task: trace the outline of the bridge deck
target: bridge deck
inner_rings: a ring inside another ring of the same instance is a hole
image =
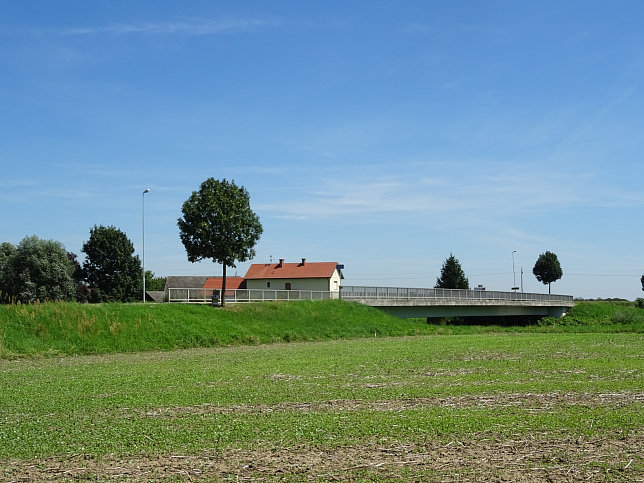
[[[503,316],[525,315],[536,316],[562,316],[573,304],[573,296],[512,292],[414,288],[385,287],[346,286],[339,292],[319,291],[242,289],[226,290],[226,303],[277,301],[318,300],[341,298],[372,306],[402,318],[432,317]],[[172,288],[167,291],[167,301],[172,302],[195,303],[212,303],[213,289]]]
[[[450,317],[549,316],[562,316],[574,304],[573,297],[566,295],[473,290],[378,287],[342,287],[342,298],[379,308],[398,317],[406,318],[429,317]]]

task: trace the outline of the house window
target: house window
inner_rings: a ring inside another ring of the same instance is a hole
[[[271,282],[269,281],[266,282],[266,287],[269,288],[271,287]]]
[[[338,282],[339,281],[335,280],[333,282],[333,291],[338,291]]]
[[[285,290],[291,290],[292,287],[290,282],[286,282],[285,285]]]

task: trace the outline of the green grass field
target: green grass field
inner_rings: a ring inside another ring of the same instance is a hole
[[[0,361],[0,480],[197,481],[203,480],[292,481],[492,481],[639,481],[644,479],[644,379],[644,339],[634,315],[615,317],[615,310],[591,307],[574,321],[519,327],[452,328],[415,321],[390,321],[350,304],[292,305],[298,316],[287,317],[284,305],[215,311],[209,307],[178,306],[172,317],[150,317],[168,344],[151,351],[152,341],[125,344],[124,338],[141,337],[131,319],[139,320],[139,326],[150,323],[141,314],[152,313],[163,306],[83,306],[85,315],[66,323],[65,310],[78,313],[78,306],[1,306],[34,332],[22,353],[6,312],[2,319],[6,359]],[[177,349],[197,343],[185,333],[202,334],[201,316],[214,314],[218,347]],[[278,328],[269,329],[242,310],[273,311]],[[191,330],[174,329],[183,339],[173,342],[168,325],[181,325],[183,315]],[[108,329],[117,312],[120,332]],[[88,329],[78,330],[82,320],[94,320]],[[347,327],[350,316],[361,328]],[[447,329],[464,332],[437,335]],[[69,356],[84,350],[95,354]],[[291,338],[305,342],[283,343]],[[225,324],[217,317],[231,317]]]

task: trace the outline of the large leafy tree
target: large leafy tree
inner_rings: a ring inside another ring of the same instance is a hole
[[[548,285],[549,295],[551,292],[550,284],[558,280],[564,275],[559,261],[557,255],[549,251],[544,252],[538,258],[533,269],[533,273],[537,279],[545,285]]]
[[[87,286],[85,282],[85,279],[82,267],[78,259],[77,255],[71,252],[67,252],[68,257],[74,268],[73,276],[77,286],[76,301],[85,303],[88,301],[89,291]]]
[[[469,289],[469,282],[459,262],[451,253],[450,257],[445,260],[441,270],[441,274],[436,283],[435,288],[460,289]]]
[[[140,258],[134,255],[134,246],[125,233],[113,226],[94,226],[90,231],[89,240],[84,243],[82,250],[86,256],[83,266],[83,272],[90,291],[89,302],[106,302],[117,301],[128,302],[138,300],[142,290],[142,268]]]
[[[76,296],[76,282],[74,278],[74,266],[68,257],[67,252],[61,243],[54,240],[43,240],[34,235],[25,237],[13,250],[9,244],[2,244],[0,259],[3,292],[9,297],[14,298],[23,303],[51,300],[74,300]]]
[[[227,267],[235,267],[235,261],[244,262],[255,256],[254,247],[262,233],[262,226],[257,215],[251,210],[249,193],[246,189],[226,180],[217,180],[208,177],[201,185],[199,190],[194,192],[183,204],[182,209],[183,216],[178,219],[181,240],[186,250],[189,262],[195,262],[204,259],[209,259],[221,264],[223,273],[221,305],[225,306],[226,274]]]
[[[0,245],[0,303],[8,298],[8,282],[5,278],[6,274],[5,268],[7,264],[10,257],[12,256],[16,249],[14,245],[8,242],[2,242]]]

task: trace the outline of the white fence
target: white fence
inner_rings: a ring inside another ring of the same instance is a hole
[[[225,291],[225,303],[275,301],[321,300],[335,298],[339,298],[338,292],[297,290],[274,290],[252,289],[233,289]],[[213,297],[215,293],[219,296],[221,291],[216,289],[192,288],[168,288],[168,302],[181,303],[212,303]]]
[[[510,292],[479,290],[445,289],[434,288],[430,289],[426,288],[373,287],[365,286],[346,286],[341,289],[341,298],[348,300],[357,299],[401,299],[414,298],[462,300],[489,300],[512,301],[556,302],[573,303],[573,296],[566,295]]]

